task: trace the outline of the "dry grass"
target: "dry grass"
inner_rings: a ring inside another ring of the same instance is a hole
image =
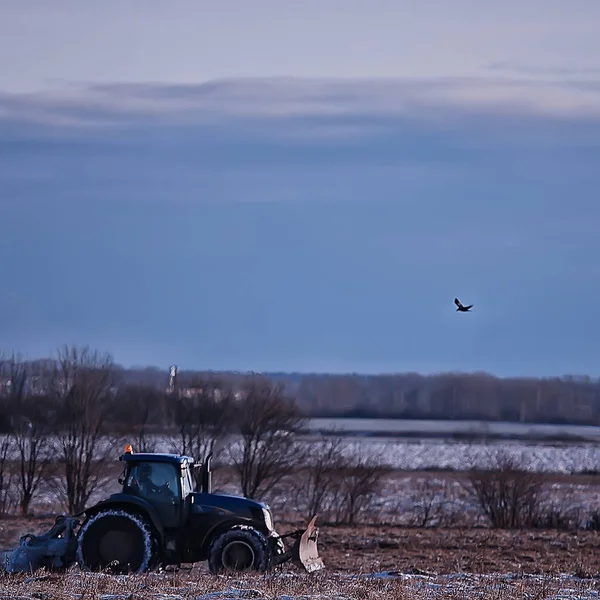
[[[263,576],[249,576],[242,578],[215,577],[192,571],[150,574],[142,576],[116,576],[83,574],[75,570],[65,575],[39,574],[35,577],[17,576],[6,576],[0,579],[0,599],[36,598],[40,600],[86,599],[123,600],[147,599],[166,600],[234,598],[274,599],[293,598],[349,599],[366,600],[372,599],[407,600],[442,598],[520,599],[573,598],[596,598],[598,593],[598,581],[571,578],[498,575],[482,576],[462,574],[443,577],[432,577],[421,575],[366,577],[333,574],[322,572],[313,575],[285,572]]]
[[[220,595],[221,598],[238,598],[273,599],[278,598],[363,599],[376,598],[380,600],[445,598],[520,599],[598,598],[600,587],[600,536],[594,531],[520,530],[495,530],[473,526],[473,520],[435,527],[415,527],[410,525],[414,520],[407,511],[415,500],[410,494],[413,486],[422,497],[421,483],[450,486],[457,474],[425,473],[398,473],[388,481],[385,497],[402,501],[402,507],[389,509],[399,517],[387,520],[388,514],[366,515],[367,524],[351,527],[320,524],[319,549],[327,567],[325,572],[308,575],[289,565],[269,575],[240,578],[212,577],[204,564],[180,571],[125,577],[83,574],[76,568],[63,575],[38,572],[31,576],[0,576],[0,599],[21,598],[48,600],[102,598],[106,600],[144,599],[171,600],[212,598],[206,594],[245,589],[245,594]],[[37,533],[48,530],[54,522],[54,514],[25,518],[7,518],[0,520],[0,549],[15,547],[20,536],[27,532]],[[579,494],[600,485],[597,477],[585,481],[565,476],[558,484],[574,484],[573,490]],[[281,533],[299,526],[298,515],[291,514],[287,523],[276,510]],[[384,571],[404,574],[391,577],[374,577],[373,573]],[[552,492],[557,498],[564,488],[553,488]],[[572,498],[570,504],[579,504],[579,496]],[[455,483],[452,489],[462,487]]]

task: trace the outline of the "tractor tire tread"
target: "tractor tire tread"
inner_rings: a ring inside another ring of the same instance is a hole
[[[237,525],[216,536],[212,541],[209,548],[208,556],[208,563],[209,569],[212,574],[218,574],[224,571],[221,554],[224,548],[228,543],[237,539],[245,542],[251,545],[254,552],[254,561],[252,570],[262,572],[268,571],[271,567],[271,551],[266,537],[259,531],[251,527],[242,525]]]
[[[104,509],[89,517],[82,526],[78,536],[78,541],[76,554],[77,562],[82,569],[86,571],[92,571],[96,569],[86,563],[83,548],[86,538],[86,534],[94,524],[105,519],[126,519],[134,524],[141,533],[143,542],[143,554],[140,565],[134,572],[139,573],[146,572],[156,564],[156,545],[152,529],[147,520],[140,515],[132,512],[121,509]]]

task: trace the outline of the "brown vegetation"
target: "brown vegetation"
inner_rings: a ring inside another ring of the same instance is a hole
[[[542,513],[541,502],[544,483],[547,478],[543,474],[530,472],[523,468],[516,459],[501,453],[496,456],[495,463],[491,469],[472,468],[469,473],[467,489],[476,501],[489,521],[490,525],[495,528],[515,529],[531,527],[540,520]]]
[[[570,376],[547,378],[501,378],[485,373],[443,373],[436,375],[422,375],[415,373],[402,373],[389,375],[266,373],[266,377],[276,384],[282,385],[286,394],[295,398],[298,406],[307,417],[335,417],[339,416],[422,419],[474,419],[540,423],[571,423],[597,425],[600,412],[600,380],[584,376]],[[121,371],[121,376],[132,381],[145,381],[165,387],[167,374],[156,369],[147,369],[143,371]],[[236,388],[244,382],[245,375],[232,372],[221,372],[218,377]],[[212,373],[182,371],[179,376],[182,382],[216,375]]]
[[[161,599],[184,600],[215,600],[236,598],[240,600],[328,599],[349,600],[418,600],[479,598],[483,600],[510,600],[560,598],[592,599],[597,597],[597,582],[588,580],[535,577],[523,575],[509,575],[477,576],[461,574],[451,576],[395,575],[379,577],[368,574],[354,575],[322,572],[311,575],[285,572],[262,577],[247,576],[234,578],[224,577],[217,578],[193,570],[119,578],[73,572],[65,576],[44,574],[37,577],[16,576],[0,581],[1,598],[45,598],[55,600],[72,600],[76,598],[103,598],[107,600],[157,600]]]
[[[277,485],[286,474],[303,459],[295,444],[295,434],[300,426],[301,420],[297,407],[291,400],[285,397],[279,386],[274,386],[265,378],[251,377],[242,388],[243,399],[237,406],[235,419],[236,429],[240,436],[240,442],[229,447],[229,451],[234,467],[238,474],[241,490],[244,496],[262,498],[269,487]]]
[[[306,520],[316,514],[320,515],[320,522],[340,524],[354,524],[364,515],[372,514],[374,500],[382,491],[383,478],[390,470],[379,465],[376,457],[349,452],[348,443],[338,437],[321,441],[304,453],[305,459],[299,466],[297,462],[286,495],[295,498],[295,505]]]
[[[500,378],[484,373],[443,373],[436,375],[420,375],[416,373],[405,373],[388,375],[264,373],[274,386],[281,385],[286,397],[293,397],[298,407],[305,416],[340,416],[423,419],[474,419],[548,423],[571,423],[597,425],[600,412],[600,380],[584,376],[571,376],[548,378]],[[163,391],[168,386],[168,372],[154,368],[138,369],[126,369],[113,365],[113,375],[121,388],[130,385]],[[194,382],[217,379],[237,392],[248,379],[247,375],[234,372],[181,371],[178,376],[181,388],[193,387]],[[52,361],[43,360],[30,362],[27,369],[41,380]],[[0,391],[5,383],[0,372]]]
[[[54,444],[54,451],[63,469],[63,476],[55,478],[54,482],[64,498],[67,510],[73,514],[83,510],[93,492],[100,484],[106,473],[106,466],[111,460],[111,444],[105,445],[105,449],[101,450],[101,442],[104,436],[110,435],[110,431],[106,426],[111,411],[113,382],[110,356],[104,356],[86,349],[66,348],[59,353],[57,363],[51,376],[49,389],[50,403],[55,407],[56,421]]]
[[[231,425],[235,412],[234,408],[235,404],[232,391],[224,386],[218,380],[206,379],[195,379],[186,390],[189,394],[183,395],[179,389],[170,394],[164,412],[167,422],[172,423],[175,433],[170,445],[172,451],[201,460],[210,452],[214,451],[216,446],[223,441],[231,429]]]

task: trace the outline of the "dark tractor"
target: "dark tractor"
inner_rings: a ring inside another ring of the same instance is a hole
[[[211,492],[211,453],[200,466],[190,457],[170,454],[148,453],[133,453],[129,444],[120,459],[124,464],[124,471],[119,480],[122,490],[81,513],[85,518],[78,532],[75,559],[83,570],[97,571],[106,569],[121,573],[130,572],[139,573],[162,566],[208,561],[211,573],[250,571],[265,571],[292,558],[310,572],[324,568],[317,549],[318,530],[313,517],[307,528],[282,536],[275,532],[269,506],[247,498]],[[195,492],[194,468],[200,468],[199,490]],[[287,551],[283,541],[285,537],[295,538],[295,543]]]

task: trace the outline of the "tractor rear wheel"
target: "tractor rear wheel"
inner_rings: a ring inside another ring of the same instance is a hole
[[[114,573],[141,573],[148,570],[154,562],[156,553],[151,528],[143,518],[122,510],[104,510],[95,514],[85,522],[80,531],[78,537],[77,560],[82,569],[93,571],[109,570]]]
[[[270,550],[266,539],[262,533],[249,527],[241,527],[237,526],[217,536],[211,543],[208,562],[211,573],[215,574],[227,572],[236,573],[251,571],[267,571],[270,565]]]

